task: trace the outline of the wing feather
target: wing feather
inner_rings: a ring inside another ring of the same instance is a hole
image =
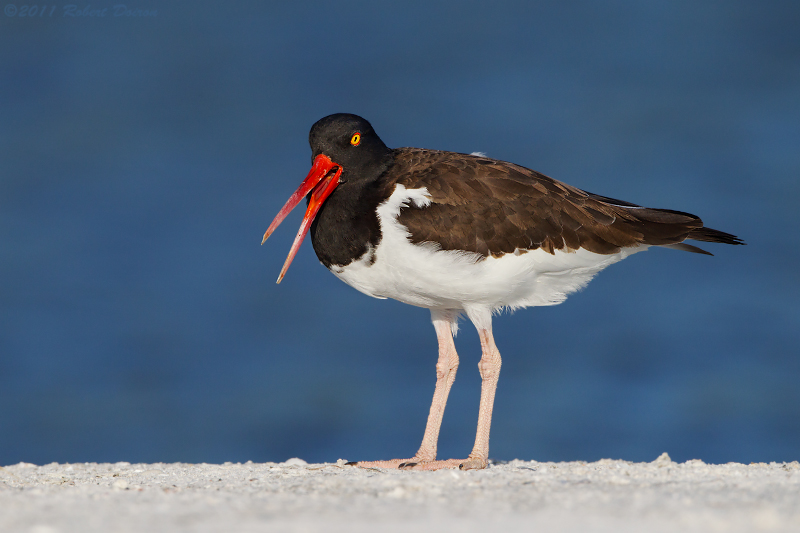
[[[703,227],[700,217],[677,211],[648,208],[583,191],[521,166],[484,157],[441,151],[404,148],[397,150],[396,162],[390,173],[399,178],[395,181],[410,189],[427,188],[432,204],[422,207],[411,205],[401,210],[398,221],[406,227],[414,243],[435,242],[444,250],[463,250],[489,256],[540,249],[553,253],[557,250],[572,251],[582,248],[600,254],[616,254],[621,248],[642,245],[676,245],[687,239],[743,244],[736,236]],[[683,250],[706,253],[695,246],[672,246]]]

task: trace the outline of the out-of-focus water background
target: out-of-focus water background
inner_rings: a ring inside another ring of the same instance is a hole
[[[495,319],[495,336],[504,358],[493,420],[491,456],[498,459],[591,460],[607,457],[643,461],[667,451],[676,461],[698,458],[711,463],[800,460],[800,2],[487,2],[231,2],[131,0],[122,11],[113,3],[37,5],[6,1],[0,20],[0,464],[96,461],[281,461],[296,455],[312,462],[412,456],[421,440],[435,381],[436,341],[427,310],[365,297],[322,268],[306,241],[282,285],[274,284],[302,216],[299,208],[264,246],[258,245],[267,225],[309,170],[308,129],[330,112],[353,112],[368,118],[389,146],[414,146],[466,152],[479,151],[535,169],[585,190],[642,204],[696,213],[711,227],[740,235],[749,246],[707,245],[715,258],[656,248],[613,266],[560,306],[529,309]],[[480,384],[476,365],[481,351],[474,328],[466,322],[456,340],[462,362],[441,427],[440,457],[465,457],[474,441]]]

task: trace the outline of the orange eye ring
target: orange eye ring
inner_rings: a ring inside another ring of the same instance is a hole
[[[350,141],[351,145],[356,146],[360,145],[361,137],[360,132],[356,132],[352,137]]]

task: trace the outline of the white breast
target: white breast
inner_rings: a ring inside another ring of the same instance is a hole
[[[489,308],[493,311],[505,308],[513,309],[531,306],[553,305],[564,301],[569,294],[582,288],[602,269],[636,252],[644,250],[647,246],[625,249],[613,255],[596,254],[582,249],[571,252],[556,251],[554,255],[538,249],[526,253],[506,254],[498,258],[460,251],[443,251],[434,243],[411,244],[407,229],[396,221],[401,208],[412,204],[417,207],[430,206],[430,197],[426,188],[410,189],[398,184],[393,194],[377,208],[382,236],[378,246],[347,266],[331,266],[332,272],[346,283],[366,294],[378,298],[391,298],[413,305],[427,308],[464,310],[473,307]]]

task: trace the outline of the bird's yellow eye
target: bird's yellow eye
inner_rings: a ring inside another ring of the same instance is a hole
[[[351,145],[356,146],[360,145],[361,137],[359,131],[352,136],[352,137],[350,141]]]

